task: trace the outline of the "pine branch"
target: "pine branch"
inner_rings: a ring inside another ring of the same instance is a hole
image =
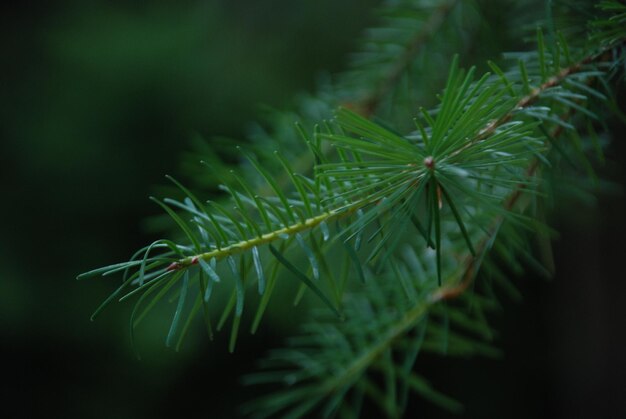
[[[608,47],[597,53],[592,54],[564,69],[517,102],[515,109],[500,119],[491,123],[481,131],[481,135],[469,142],[466,148],[494,133],[497,127],[511,120],[515,112],[521,109],[529,107],[539,99],[541,94],[549,89],[560,85],[567,77],[583,70],[585,65],[598,61],[608,62],[611,56],[606,53],[612,48]],[[456,298],[468,289],[476,277],[481,262],[505,219],[504,216],[498,216],[495,220],[486,237],[481,242],[476,253],[468,255],[465,264],[465,271],[459,284],[443,287],[435,292],[430,299],[435,302]],[[526,185],[521,183],[504,201],[503,206],[506,212],[512,211],[522,196]],[[533,177],[540,166],[540,159],[534,159],[526,171],[526,177]],[[553,141],[560,137],[565,129],[563,124],[558,124],[549,135]],[[567,122],[574,112],[573,108],[560,118],[563,122]],[[596,77],[590,77],[586,84],[591,84]]]
[[[155,200],[170,216],[185,238],[181,244],[163,238],[139,250],[129,261],[85,273],[78,278],[122,273],[123,283],[94,313],[94,317],[111,302],[141,294],[131,317],[131,331],[169,293],[176,306],[167,336],[167,345],[179,348],[193,317],[202,310],[209,334],[213,334],[210,315],[214,286],[230,286],[230,299],[223,301],[218,331],[232,318],[229,348],[234,349],[246,301],[246,289],[256,284],[260,298],[251,330],[257,328],[282,272],[301,282],[296,301],[309,289],[336,316],[329,320],[323,313],[308,325],[310,334],[292,340],[292,347],[273,353],[267,363],[280,368],[278,372],[259,373],[248,381],[288,383],[287,389],[262,399],[251,412],[262,418],[278,413],[297,418],[320,408],[324,416],[332,416],[341,409],[358,414],[364,393],[391,418],[402,414],[409,389],[451,410],[459,410],[459,404],[433,390],[413,369],[420,351],[463,355],[472,354],[497,355],[498,351],[485,343],[494,337],[483,312],[498,305],[487,281],[480,281],[485,290],[476,290],[478,274],[511,288],[491,259],[500,256],[515,271],[522,257],[533,263],[524,238],[525,230],[547,232],[530,208],[542,198],[542,169],[557,166],[561,160],[590,169],[581,147],[578,127],[602,120],[590,105],[609,102],[610,87],[605,95],[593,86],[596,79],[605,85],[623,59],[625,5],[616,1],[601,2],[604,15],[593,23],[590,46],[570,47],[555,29],[547,39],[538,28],[536,51],[517,54],[518,66],[505,73],[491,62],[494,75],[475,76],[476,69],[462,70],[454,58],[440,102],[433,110],[420,109],[415,131],[406,134],[369,118],[394,89],[424,43],[447,18],[457,2],[441,1],[383,74],[361,99],[361,114],[340,107],[334,119],[320,126],[298,125],[297,134],[315,162],[314,170],[295,168],[291,158],[276,151],[267,166],[243,151],[253,175],[221,174],[221,188],[230,199],[225,203],[202,201],[180,183],[171,179],[184,195],[184,200]],[[356,398],[354,411],[342,400],[350,394]],[[348,281],[352,276],[361,279],[359,287]],[[572,142],[557,141],[568,134]]]
[[[357,380],[366,380],[365,373],[375,367],[390,350],[400,351],[396,344],[404,339],[421,321],[425,321],[426,315],[445,301],[465,297],[481,266],[509,213],[514,210],[528,190],[528,182],[518,184],[502,202],[504,212],[497,216],[478,246],[475,254],[467,254],[459,282],[452,280],[431,292],[426,291],[427,298],[423,298],[411,305],[391,322],[379,327],[380,333],[355,356],[353,351],[331,357],[337,362],[341,359],[348,360],[337,373],[337,367],[331,368],[326,379],[316,374],[307,378],[321,381],[310,389],[304,397],[309,397],[317,403],[321,403],[325,398],[331,398],[324,411],[326,416],[333,412],[334,394],[346,395],[350,388],[355,387]],[[579,87],[587,93],[593,90],[589,87],[600,73],[596,70],[585,67],[592,64],[594,68],[605,66],[615,59],[615,55],[610,54],[603,48],[600,52],[591,54],[572,65],[563,69],[526,95],[517,100],[511,111],[485,125],[472,140],[452,153],[456,155],[465,154],[474,146],[496,134],[498,129],[518,115],[524,115],[523,110],[531,107],[551,90],[561,85],[577,74],[586,72],[585,83]],[[580,111],[588,116],[595,117],[581,106],[582,95],[574,101],[568,102],[562,117],[555,124],[546,143],[546,155],[552,147],[556,148],[555,140],[567,130],[574,129],[568,122],[576,112]],[[396,410],[390,410],[386,398],[371,382],[365,381],[371,398],[390,416],[397,416]],[[524,171],[524,176],[528,178],[536,175],[543,159],[534,158]],[[343,330],[345,340],[355,333],[356,325],[348,324]],[[338,351],[335,346],[328,347],[328,341],[316,341],[321,350]],[[424,161],[424,165],[429,169],[435,169],[437,161],[428,157]],[[265,406],[262,401],[253,408],[263,410]],[[429,135],[422,129],[421,137],[424,142]],[[321,359],[326,359],[322,354],[317,355],[313,352],[311,356]],[[274,409],[283,409],[286,405],[279,404]],[[528,84],[528,77],[524,75],[523,84]],[[430,125],[434,127],[437,121],[429,121]],[[392,304],[398,299],[392,299],[386,304]],[[615,42],[620,45],[626,37]],[[313,405],[309,404],[307,409],[313,409]],[[373,298],[373,294],[368,293],[369,298]],[[405,376],[400,381],[408,381]],[[445,111],[443,104],[440,113]],[[306,374],[301,380],[307,380]],[[558,97],[555,103],[559,103]]]
[[[433,307],[446,300],[459,298],[469,287],[474,279],[484,257],[496,237],[501,225],[505,220],[505,216],[500,216],[494,222],[489,235],[485,237],[479,246],[476,255],[468,255],[464,272],[461,277],[461,281],[453,285],[445,285],[434,290],[430,295],[408,310],[390,326],[386,328],[384,334],[378,336],[374,344],[344,367],[340,373],[334,375],[318,385],[310,392],[309,397],[318,397],[322,395],[326,397],[337,392],[343,393],[342,386],[350,386],[369,369],[392,347],[427,316]],[[507,211],[512,211],[522,195],[526,185],[521,185],[506,199],[503,205]],[[539,165],[539,160],[534,160],[527,170],[527,176],[533,176]],[[552,134],[554,139],[558,138],[564,130],[559,126],[554,129]]]

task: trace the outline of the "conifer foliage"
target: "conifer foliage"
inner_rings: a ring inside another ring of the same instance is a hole
[[[251,146],[238,149],[242,164],[233,170],[213,157],[205,163],[226,197],[208,201],[170,177],[184,198],[153,199],[171,218],[179,231],[138,250],[128,261],[80,274],[79,278],[122,276],[122,283],[94,313],[94,318],[113,301],[135,300],[130,322],[131,334],[157,304],[173,304],[165,343],[178,349],[196,317],[202,317],[209,335],[228,327],[232,352],[242,325],[256,332],[275,294],[290,282],[299,284],[295,300],[308,296],[320,303],[299,335],[260,361],[260,370],[243,378],[248,385],[268,385],[273,391],[243,407],[252,417],[359,417],[364,402],[376,405],[384,417],[401,417],[410,397],[420,396],[451,411],[460,411],[462,404],[432,388],[415,363],[423,351],[451,356],[498,355],[487,316],[500,306],[501,294],[518,295],[507,274],[529,266],[549,275],[550,263],[540,263],[530,250],[530,238],[548,241],[553,231],[541,221],[557,179],[595,178],[592,163],[601,161],[606,119],[616,116],[623,119],[615,102],[615,86],[620,85],[625,65],[626,5],[621,1],[548,3],[540,20],[528,22],[533,32],[527,50],[491,57],[488,74],[460,66],[471,47],[466,39],[481,40],[477,29],[490,2],[442,0],[390,0],[378,12],[381,26],[367,30],[361,51],[354,55],[349,70],[300,103],[299,111],[275,115],[273,126],[261,134]],[[450,68],[438,94],[425,98],[432,82],[419,68],[434,54]],[[242,324],[243,312],[250,312],[251,325]],[[459,42],[441,42],[442,33]],[[456,56],[449,45],[460,47]]]

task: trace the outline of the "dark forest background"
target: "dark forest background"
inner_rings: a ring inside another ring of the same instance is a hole
[[[91,268],[127,259],[136,249],[158,237],[145,220],[161,211],[146,198],[159,192],[166,172],[185,180],[186,154],[203,138],[208,145],[215,136],[244,139],[263,103],[283,110],[293,104],[296,93],[314,91],[318,79],[346,68],[346,53],[355,49],[358,34],[373,21],[370,9],[376,0],[258,1],[249,0],[177,1],[64,1],[38,3],[26,1],[0,6],[0,291],[1,417],[119,418],[234,417],[237,406],[256,391],[239,386],[239,376],[254,369],[255,359],[267,349],[280,345],[283,329],[268,321],[256,337],[243,333],[235,355],[228,354],[224,335],[211,342],[197,329],[179,354],[163,346],[168,311],[151,319],[140,330],[143,361],[135,359],[128,340],[128,318],[132,304],[115,305],[92,324],[88,317],[113,288],[116,278],[76,282],[76,275]],[[555,241],[556,277],[550,281],[527,276],[516,280],[525,298],[520,305],[508,300],[504,312],[494,320],[505,356],[500,360],[431,358],[420,364],[434,384],[466,405],[465,417],[626,417],[626,370],[625,349],[626,291],[624,265],[626,230],[626,204],[622,190],[626,171],[625,133],[608,147],[608,164],[599,170],[612,185],[602,189],[594,206],[560,201],[552,221],[562,235]],[[447,417],[445,413],[416,400],[409,417]],[[285,321],[289,308],[273,314]]]

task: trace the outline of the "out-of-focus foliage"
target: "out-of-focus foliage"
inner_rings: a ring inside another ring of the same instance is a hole
[[[171,417],[172,404],[178,397],[172,388],[182,389],[179,379],[191,380],[191,366],[217,371],[223,366],[235,367],[224,346],[210,348],[202,338],[177,355],[161,348],[161,327],[142,328],[144,363],[137,363],[128,344],[128,335],[118,327],[127,323],[128,311],[121,310],[94,324],[87,319],[96,301],[107,295],[109,286],[103,282],[87,288],[74,283],[71,278],[102,260],[122,260],[146,239],[141,219],[160,211],[147,198],[154,186],[163,183],[163,173],[180,171],[182,152],[191,149],[192,137],[199,135],[206,139],[215,136],[243,137],[260,104],[285,108],[298,91],[314,88],[320,72],[338,70],[369,17],[369,1],[323,1],[304,5],[289,1],[255,2],[251,1],[121,2],[87,2],[65,1],[36,5],[32,2],[5,3],[0,14],[0,45],[3,51],[0,69],[0,181],[3,189],[0,252],[0,321],[4,354],[9,361],[3,404],[12,417],[38,416],[40,410],[57,417]],[[224,396],[220,402],[226,416],[233,414],[237,402]],[[17,394],[36,394],[37,404],[17,405]],[[286,41],[285,33],[299,45]]]

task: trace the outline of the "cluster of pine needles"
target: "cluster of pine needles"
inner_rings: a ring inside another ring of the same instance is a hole
[[[233,171],[214,154],[205,158],[206,174],[218,184],[223,197],[208,202],[171,177],[180,198],[153,199],[171,218],[180,231],[138,250],[128,261],[87,272],[78,279],[120,274],[123,282],[95,312],[94,318],[112,302],[137,298],[130,320],[131,334],[158,303],[173,303],[173,316],[166,337],[167,346],[180,347],[195,318],[202,317],[209,335],[230,326],[230,351],[234,350],[245,313],[250,313],[250,332],[257,331],[274,295],[290,283],[297,283],[296,302],[309,295],[320,305],[285,348],[271,351],[261,362],[261,370],[244,378],[247,384],[265,384],[274,391],[244,407],[252,417],[300,417],[313,412],[322,417],[359,417],[365,400],[379,407],[386,417],[402,416],[411,392],[455,412],[462,405],[433,389],[415,365],[420,353],[433,352],[450,356],[498,356],[487,316],[501,307],[500,294],[519,297],[508,275],[529,266],[549,276],[550,266],[532,252],[532,241],[549,243],[553,230],[543,222],[555,185],[548,180],[565,178],[597,181],[593,166],[602,160],[607,118],[621,116],[614,95],[625,67],[626,5],[621,1],[548,3],[546,16],[535,22],[529,50],[488,61],[489,73],[462,68],[465,33],[458,30],[459,21],[478,15],[485,2],[443,0],[421,1],[390,1],[379,10],[381,26],[367,31],[361,51],[353,57],[350,69],[310,97],[302,98],[298,112],[276,114],[269,132],[260,132],[252,145],[236,149],[242,163]],[[436,52],[452,58],[436,106],[418,107],[431,80],[418,69]],[[460,55],[453,55],[449,45],[460,47]]]

